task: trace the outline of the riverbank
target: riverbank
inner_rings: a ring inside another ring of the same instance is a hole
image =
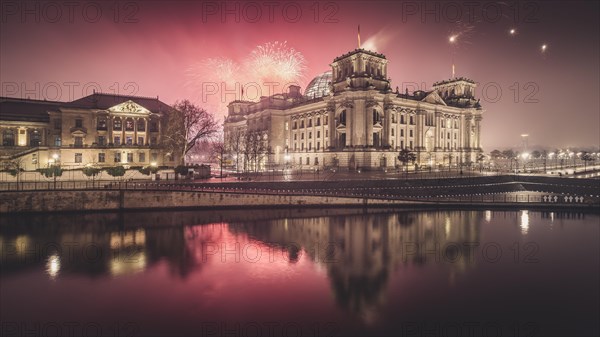
[[[431,207],[435,208],[446,207],[484,206],[489,207],[521,208],[526,207],[562,209],[574,208],[583,209],[598,209],[598,202],[591,199],[581,200],[558,198],[550,200],[549,195],[542,193],[507,193],[483,195],[469,195],[452,197],[444,196],[421,198],[402,198],[390,195],[346,196],[326,195],[304,195],[291,192],[287,194],[267,194],[261,191],[244,192],[197,191],[191,190],[73,190],[69,191],[28,191],[0,193],[0,212],[5,214],[16,213],[61,212],[75,212],[129,210],[192,209],[229,209],[322,207]]]

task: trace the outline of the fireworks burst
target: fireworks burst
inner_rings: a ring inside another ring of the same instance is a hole
[[[293,48],[289,48],[286,42],[269,42],[258,46],[251,52],[250,56],[245,65],[250,76],[257,81],[267,81],[286,82],[297,81],[301,79],[306,68],[304,56]]]
[[[208,58],[192,65],[186,70],[186,74],[189,80],[187,85],[194,86],[199,86],[197,85],[208,81],[215,82],[224,82],[227,84],[231,84],[235,83],[237,79],[236,77],[239,76],[240,68],[237,63],[230,59],[224,58]]]
[[[213,107],[220,113],[225,113],[228,102],[237,99],[256,100],[260,97],[275,94],[269,91],[273,89],[280,93],[286,90],[285,85],[294,84],[300,85],[304,78],[306,64],[304,56],[293,48],[287,46],[287,42],[268,42],[254,48],[245,59],[238,61],[227,58],[207,58],[191,65],[184,71],[187,79],[185,86],[202,97],[202,104]],[[211,91],[209,95],[201,91]],[[208,82],[211,88],[206,88]],[[243,87],[247,90],[242,92]]]
[[[475,26],[470,24],[464,23],[462,21],[458,21],[455,26],[450,33],[448,40],[452,45],[454,49],[459,49],[463,45],[467,44],[471,44],[471,38],[474,36]]]

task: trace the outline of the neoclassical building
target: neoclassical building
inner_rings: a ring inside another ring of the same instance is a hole
[[[434,83],[432,90],[400,93],[397,88],[393,91],[387,74],[388,62],[385,55],[362,49],[357,49],[334,59],[331,70],[320,75],[311,81],[302,95],[298,86],[290,86],[289,92],[261,98],[258,102],[239,100],[230,102],[224,128],[226,143],[237,133],[256,133],[266,144],[268,155],[264,156],[262,165],[271,165],[278,167],[314,168],[331,167],[354,169],[392,168],[401,164],[397,159],[400,149],[409,149],[417,155],[417,165],[424,167],[454,166],[473,163],[481,151],[480,134],[483,109],[474,95],[476,83],[469,79],[460,77]]]
[[[58,163],[64,168],[78,168],[91,164],[99,167],[122,165],[137,166],[158,165],[173,165],[176,159],[161,146],[163,126],[167,112],[172,108],[157,98],[129,96],[99,93],[95,93],[71,102],[57,102],[1,97],[0,102],[0,160],[6,162],[20,159],[25,170],[32,170],[46,167],[52,163]]]

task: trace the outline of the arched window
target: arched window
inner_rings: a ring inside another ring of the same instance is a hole
[[[342,110],[342,111],[339,116],[339,124],[344,124],[345,126],[346,122],[346,110]]]

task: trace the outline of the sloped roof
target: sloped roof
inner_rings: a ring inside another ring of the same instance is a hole
[[[158,97],[149,97],[133,96],[119,95],[104,93],[95,93],[93,94],[65,104],[65,106],[77,108],[98,109],[106,109],[130,100],[144,107],[154,113],[163,113],[167,112],[171,109],[170,106],[159,100]]]
[[[60,102],[23,99],[4,97],[0,97],[0,120],[7,121],[17,121],[36,122],[49,123],[49,118],[48,111],[57,110],[59,106],[66,103]]]

